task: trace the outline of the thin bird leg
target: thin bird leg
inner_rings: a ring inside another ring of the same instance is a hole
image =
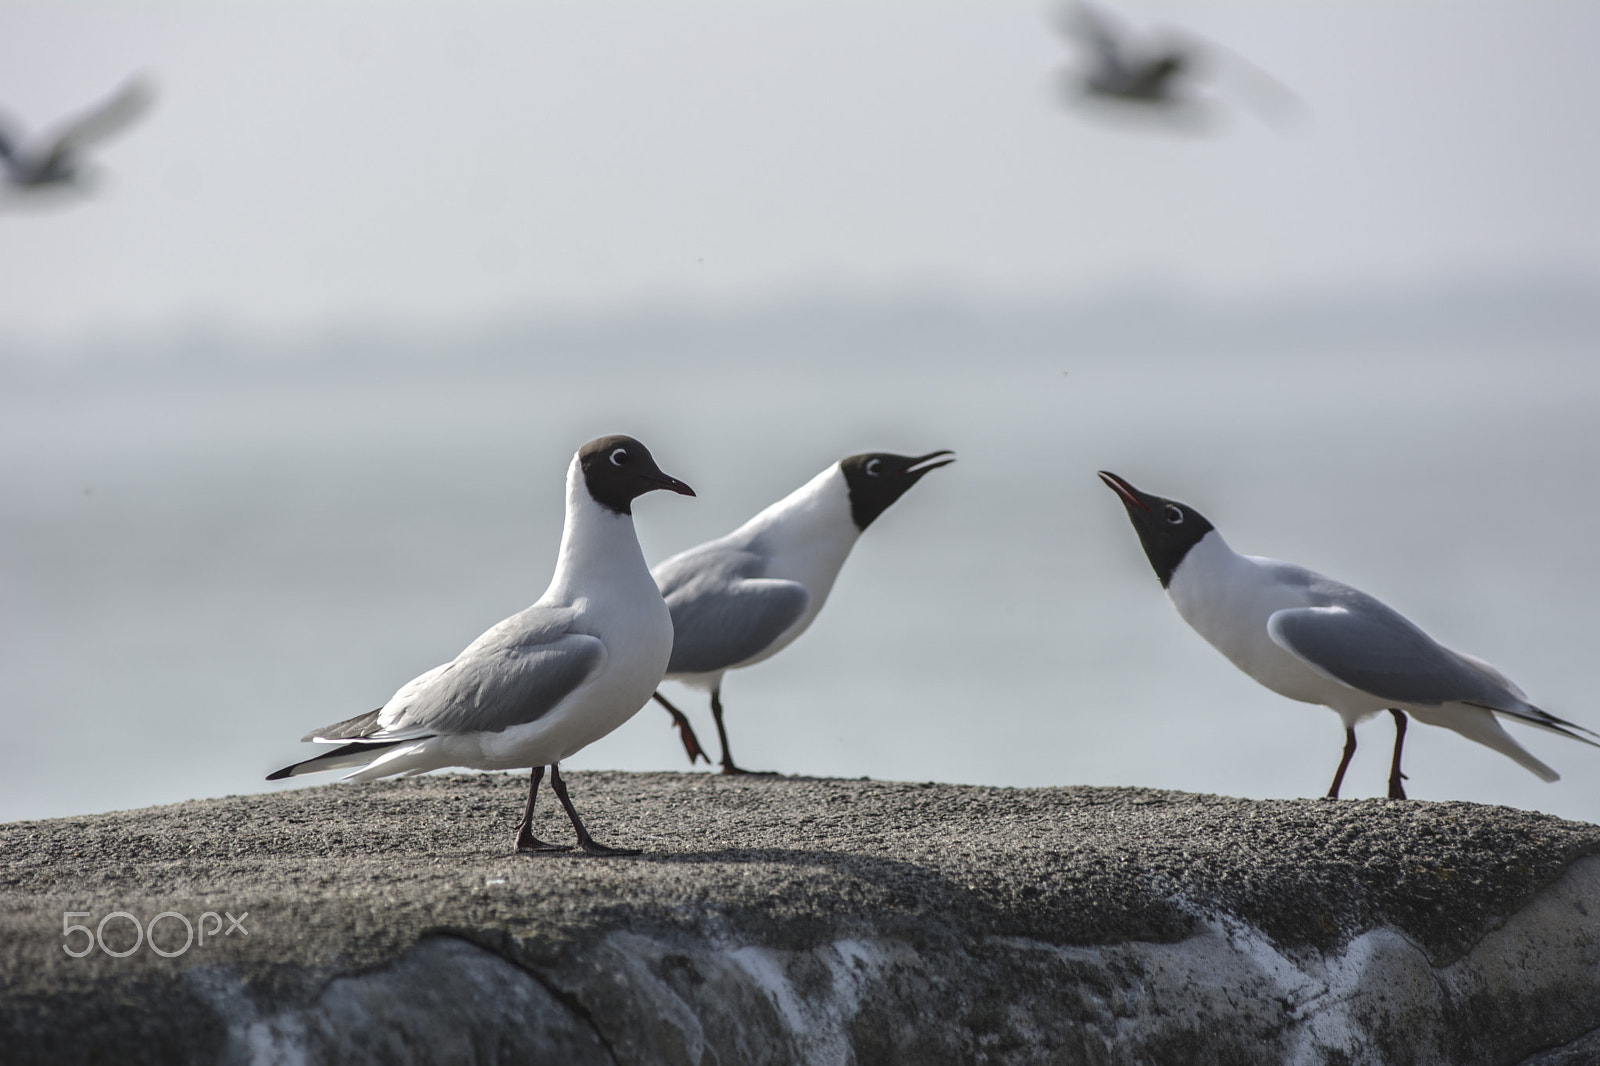
[[[587,853],[598,856],[632,856],[641,854],[640,849],[629,849],[615,848],[600,844],[589,835],[569,797],[565,784],[560,776],[558,764],[551,764],[551,785],[567,813],[577,833],[579,847]]]
[[[659,691],[652,693],[654,699],[662,705],[671,715],[692,765],[697,758],[710,763],[709,757],[704,752],[686,716],[663,696]]]
[[[1390,775],[1388,785],[1388,798],[1402,800],[1407,798],[1401,782],[1407,778],[1401,771],[1402,746],[1407,727],[1407,716],[1398,709],[1390,708],[1390,713],[1394,716],[1396,725],[1396,736]]]
[[[725,775],[743,775],[776,776],[776,771],[748,771],[733,764],[723,719],[723,709],[720,698],[720,683],[711,690],[711,707],[721,746],[721,773]]]
[[[1341,785],[1347,768],[1356,750],[1357,745],[1355,732],[1353,726],[1347,726],[1346,733],[1346,742],[1341,760],[1326,799],[1338,799]]]
[[[537,792],[544,773],[544,766],[534,766],[531,771],[529,794],[525,813],[517,831],[515,846],[515,851],[527,853],[568,851],[572,849],[572,845],[553,845],[538,840],[532,835],[531,827]]]

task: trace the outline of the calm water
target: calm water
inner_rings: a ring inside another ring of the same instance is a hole
[[[1600,369],[1584,337],[1430,340],[1425,331],[1310,345],[1218,340],[1194,348],[1177,335],[1130,347],[1034,326],[1011,331],[1001,317],[952,331],[884,320],[796,334],[783,323],[681,327],[664,343],[646,325],[535,337],[477,335],[459,359],[443,339],[426,359],[330,361],[326,352],[267,351],[243,367],[139,359],[12,376],[0,396],[0,725],[0,819],[38,818],[269,789],[263,774],[300,756],[304,731],[370,708],[543,591],[559,536],[562,472],[575,445],[605,431],[637,434],[700,498],[649,496],[635,510],[650,561],[727,530],[839,457],[856,451],[957,449],[960,462],[928,478],[863,537],[817,625],[788,652],[725,683],[734,750],[742,764],[794,773],[1014,785],[1135,784],[1261,797],[1314,796],[1325,790],[1341,748],[1338,718],[1259,689],[1185,628],[1165,600],[1099,467],[1199,507],[1239,550],[1305,563],[1380,595],[1445,642],[1495,662],[1551,712],[1600,728],[1590,675],[1600,624]],[[1565,779],[1547,786],[1506,759],[1441,730],[1416,727],[1407,741],[1412,795],[1502,803],[1600,822],[1600,751],[1518,726],[1511,730]],[[667,717],[652,705],[570,764],[645,770],[687,767]],[[1365,726],[1346,795],[1381,795],[1392,730],[1379,720]],[[714,743],[701,695],[669,688]]]

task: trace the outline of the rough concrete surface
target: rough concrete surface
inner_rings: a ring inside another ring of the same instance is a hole
[[[646,848],[638,859],[514,855],[510,845],[526,779],[502,775],[449,775],[192,802],[152,809],[0,826],[0,1062],[140,1062],[899,1063],[1522,1063],[1558,1066],[1600,1062],[1600,827],[1468,803],[1248,800],[1128,788],[1005,789],[932,784],[674,774],[572,773],[572,795],[600,841]],[[559,842],[572,836],[558,807],[542,798],[536,835]],[[167,916],[135,950],[134,925],[171,911],[209,932],[186,949],[183,921]]]

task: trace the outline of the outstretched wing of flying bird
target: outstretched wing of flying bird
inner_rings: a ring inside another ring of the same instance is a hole
[[[94,107],[58,125],[42,141],[40,170],[47,172],[84,146],[109,137],[128,127],[147,110],[154,98],[153,88],[146,79],[136,77],[130,80],[112,96]]]

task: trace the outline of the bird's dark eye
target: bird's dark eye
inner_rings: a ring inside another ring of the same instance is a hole
[[[1175,505],[1169,504],[1164,508],[1164,516],[1169,524],[1180,525],[1184,520],[1184,516],[1182,510]]]
[[[612,464],[621,467],[628,459],[628,453],[626,449],[618,447],[611,452],[609,457]]]
[[[868,460],[864,465],[863,469],[868,476],[877,477],[880,473],[879,468],[881,464],[881,460],[874,458]]]

